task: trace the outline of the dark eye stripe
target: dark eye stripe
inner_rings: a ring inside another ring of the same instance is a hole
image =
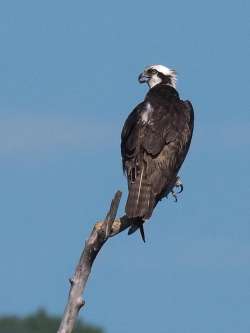
[[[148,74],[150,74],[150,75],[158,73],[156,69],[151,68],[147,70]]]

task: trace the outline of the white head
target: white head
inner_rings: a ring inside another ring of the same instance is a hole
[[[140,74],[138,79],[140,83],[148,82],[147,83],[150,88],[151,88],[160,83],[163,83],[171,86],[175,88],[176,88],[177,75],[175,70],[169,68],[162,65],[153,65],[146,67],[143,72],[143,73]]]

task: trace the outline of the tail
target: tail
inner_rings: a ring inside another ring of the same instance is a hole
[[[145,176],[144,167],[143,167],[140,173],[136,178],[134,182],[129,182],[129,192],[127,201],[125,209],[126,215],[130,218],[140,218],[144,220],[150,218],[154,207],[155,198],[151,190],[151,185],[147,181]]]
[[[143,224],[145,221],[139,218],[133,221],[131,226],[128,231],[128,235],[132,234],[133,233],[137,230],[139,229],[143,242],[145,243],[145,235],[144,231]]]

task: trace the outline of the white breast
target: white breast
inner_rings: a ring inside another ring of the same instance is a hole
[[[149,123],[149,118],[150,114],[152,111],[152,107],[150,103],[148,101],[145,107],[145,109],[142,113],[141,117],[143,124]]]

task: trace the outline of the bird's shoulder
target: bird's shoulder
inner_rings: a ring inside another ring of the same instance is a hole
[[[142,113],[146,110],[147,106],[147,103],[144,99],[144,101],[140,103],[134,108],[125,121],[121,134],[122,141],[123,140],[124,140],[128,137],[131,132],[140,122]]]
[[[195,122],[194,121],[194,111],[193,106],[191,102],[192,101],[186,100],[184,101],[182,101],[184,105],[183,108],[184,106],[184,111],[188,121],[191,123]]]
[[[121,141],[122,151],[127,148],[130,152],[136,145],[140,137],[140,143],[143,147],[145,151],[152,155],[157,155],[164,146],[180,137],[185,128],[189,128],[188,132],[192,132],[193,128],[193,108],[191,102],[181,100],[177,92],[174,88],[170,88],[160,87],[161,94],[160,97],[156,90],[147,94],[145,100],[137,105],[129,115],[124,124],[121,135]]]

